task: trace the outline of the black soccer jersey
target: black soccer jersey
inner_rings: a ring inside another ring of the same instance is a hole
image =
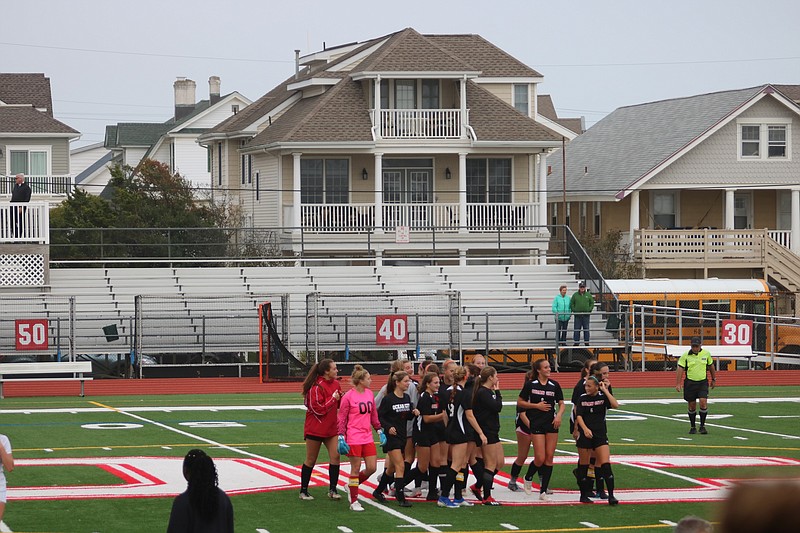
[[[448,417],[448,431],[456,431],[464,435],[470,435],[475,432],[467,420],[465,415],[466,411],[472,409],[472,399],[470,394],[459,386],[456,386],[455,393],[452,401],[448,401],[453,392],[453,387],[450,387],[447,392],[448,403],[446,405],[446,410]]]
[[[403,439],[407,438],[407,423],[413,416],[412,412],[414,407],[409,395],[404,393],[402,397],[398,397],[393,393],[388,393],[382,400],[378,412],[379,419],[382,427],[388,436],[390,427],[395,427],[396,431],[396,437]]]
[[[583,394],[578,401],[576,409],[577,413],[576,417],[581,416],[585,424],[592,432],[595,437],[607,435],[606,418],[606,411],[611,408],[610,398],[601,392],[599,392],[594,397],[587,394]]]
[[[442,412],[439,401],[439,398],[437,394],[432,395],[427,392],[423,392],[419,399],[419,402],[417,407],[421,415],[415,419],[415,431],[434,431],[434,427],[443,423],[441,422],[426,423],[423,418],[425,416],[436,415]]]
[[[480,385],[473,402],[473,412],[480,427],[485,434],[495,434],[499,433],[500,427],[500,419],[499,414],[502,409],[502,397],[499,390],[494,391]]]
[[[551,421],[555,418],[557,411],[556,405],[564,399],[562,390],[560,386],[556,381],[549,380],[543,385],[538,379],[526,381],[519,395],[522,400],[532,403],[539,403],[543,400],[547,403],[551,405],[551,410],[546,412],[538,409],[531,409],[526,412],[530,422],[531,427],[545,421]]]

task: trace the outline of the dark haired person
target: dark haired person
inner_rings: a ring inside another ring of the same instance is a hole
[[[417,451],[417,461],[420,474],[416,481],[428,479],[426,501],[437,501],[439,496],[436,488],[440,469],[446,461],[446,455],[443,459],[439,443],[444,432],[446,415],[439,401],[440,380],[438,372],[428,372],[423,377],[419,388],[420,392],[419,401],[417,407],[420,414],[415,420],[413,433]]]
[[[304,404],[307,408],[304,427],[304,438],[306,446],[306,455],[301,472],[300,500],[314,500],[307,490],[322,444],[326,446],[329,457],[329,482],[328,498],[335,500],[342,499],[337,490],[340,467],[340,457],[337,447],[337,411],[342,393],[340,384],[337,379],[338,370],[334,361],[330,359],[323,359],[311,367],[301,389],[304,397]]]
[[[225,492],[218,488],[218,480],[217,471],[212,459],[204,451],[197,449],[193,449],[188,452],[183,461],[183,474],[188,483],[187,490],[179,495],[174,499],[167,529],[167,533],[234,533],[234,516],[232,504]]]
[[[483,467],[480,471],[482,476],[482,501],[483,505],[496,506],[501,505],[491,496],[495,477],[504,464],[504,450],[499,436],[500,426],[500,413],[502,409],[502,397],[499,388],[499,379],[495,368],[486,366],[482,369],[476,382],[473,394],[473,414],[485,438],[481,446]]]
[[[705,423],[707,415],[707,402],[709,394],[709,385],[707,373],[711,374],[711,389],[715,388],[716,382],[713,360],[710,352],[701,347],[701,341],[699,337],[692,337],[690,349],[679,358],[677,365],[677,371],[676,390],[679,392],[683,391],[684,399],[688,404],[688,413],[690,424],[689,434],[696,434],[697,401],[699,397],[700,426],[699,434],[707,434]]]
[[[593,481],[588,477],[590,458],[593,452],[596,457],[596,462],[599,466],[595,468],[596,476],[603,478],[607,488],[609,505],[615,505],[619,502],[614,496],[615,483],[610,461],[610,453],[607,435],[606,416],[608,409],[618,407],[618,403],[609,390],[606,384],[594,376],[590,376],[586,379],[585,392],[578,401],[576,423],[579,433],[577,444],[579,456],[579,464],[576,475],[581,494],[580,499],[581,503],[592,503],[591,497]]]

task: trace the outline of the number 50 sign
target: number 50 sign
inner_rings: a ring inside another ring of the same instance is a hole
[[[45,319],[24,319],[15,321],[16,350],[44,350],[48,348],[48,321]]]
[[[376,318],[376,345],[404,345],[408,343],[408,338],[407,315],[378,315]]]
[[[752,338],[753,322],[748,320],[722,320],[721,344],[726,345],[739,345],[750,346],[752,343]]]

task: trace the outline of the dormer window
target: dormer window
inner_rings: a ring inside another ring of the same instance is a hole
[[[790,148],[788,141],[790,137],[790,123],[777,123],[773,120],[748,120],[739,122],[738,127],[739,148],[738,155],[739,160],[786,160],[791,159]]]
[[[526,84],[514,84],[513,89],[514,107],[521,113],[529,117],[529,86]]]
[[[231,106],[231,111],[233,115],[234,115],[238,114],[239,110],[239,106],[238,104],[234,104],[232,105]]]

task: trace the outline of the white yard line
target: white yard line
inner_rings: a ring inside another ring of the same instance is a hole
[[[95,402],[91,402],[97,405],[103,407],[105,411],[109,410],[161,428],[181,435],[190,438],[239,454],[263,460],[271,460],[269,458],[211,440],[153,420],[148,419],[139,415],[129,412],[124,408],[117,408]],[[420,528],[432,533],[441,533],[441,531],[418,520],[385,506],[376,503],[371,500],[363,499],[364,502],[373,506],[408,523],[413,524]]]

